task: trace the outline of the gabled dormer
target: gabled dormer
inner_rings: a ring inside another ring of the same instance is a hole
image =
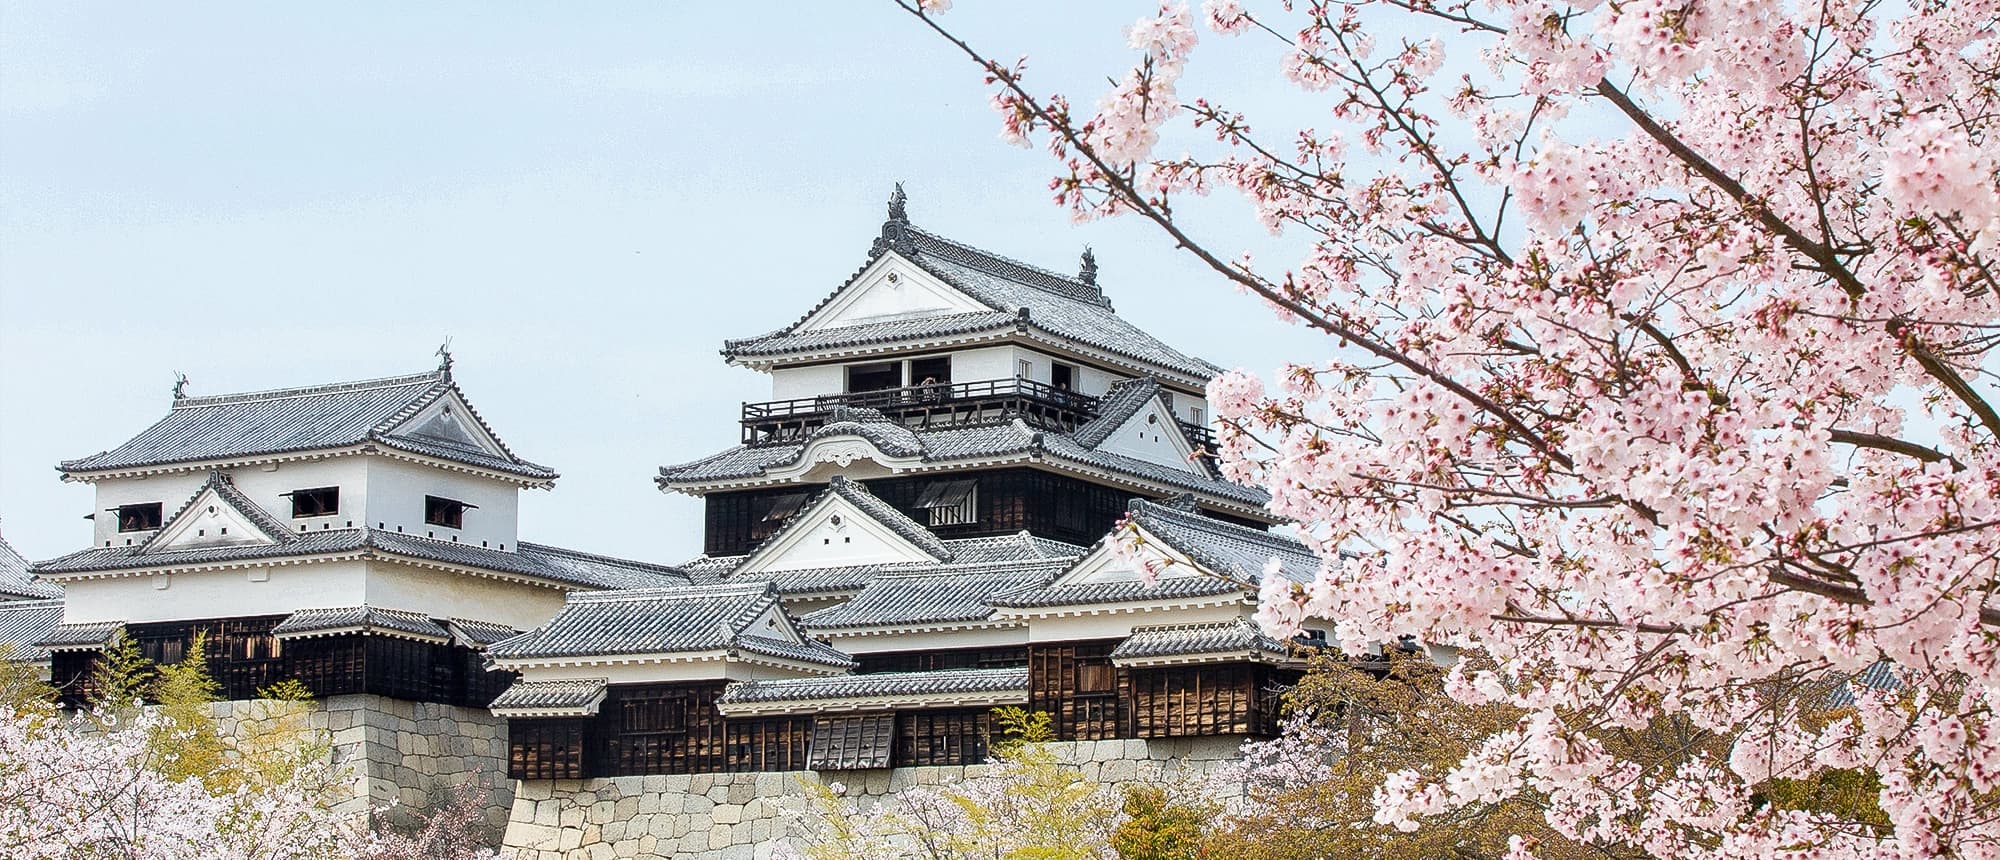
[[[140,554],[241,546],[266,546],[293,540],[293,535],[285,525],[237,489],[227,474],[218,470],[210,472],[208,478],[197,490],[140,548]]]
[[[942,540],[856,483],[835,475],[826,489],[790,517],[785,526],[751,553],[731,574],[732,578],[747,578],[768,573],[819,568],[947,562],[952,554]]]

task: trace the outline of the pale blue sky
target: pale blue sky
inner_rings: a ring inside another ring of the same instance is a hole
[[[0,18],[0,532],[30,557],[46,558],[85,546],[90,490],[58,481],[54,463],[112,447],[165,414],[174,370],[187,372],[198,395],[424,371],[450,334],[466,392],[517,452],[564,473],[555,490],[526,495],[524,539],[672,563],[699,550],[699,502],[653,489],[655,467],[697,458],[735,443],[738,402],[768,397],[766,378],[721,362],[720,342],[789,324],[863,263],[892,181],[904,180],[918,224],[1011,256],[1066,270],[1086,243],[1096,247],[1106,287],[1124,314],[1169,342],[1222,364],[1267,371],[1282,360],[1327,351],[1323,340],[1283,325],[1134,221],[1075,226],[1047,200],[1048,157],[1002,144],[977,70],[885,0],[803,4],[333,4],[321,6],[5,3]],[[1003,57],[1028,53],[1038,88],[1095,94],[1126,57],[1121,29],[1153,3],[1021,4],[965,0],[945,20]],[[1198,61],[1185,88],[1278,89],[1271,66],[1231,60],[1231,45]],[[1247,205],[1220,197],[1210,203],[1220,248],[1275,247],[1243,224]]]

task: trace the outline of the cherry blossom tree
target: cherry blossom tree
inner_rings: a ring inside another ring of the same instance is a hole
[[[1447,678],[1454,698],[1521,709],[1442,774],[1392,773],[1375,799],[1378,820],[1409,830],[1469,805],[1537,793],[1550,827],[1568,839],[1674,858],[2000,856],[2000,746],[1993,706],[1999,677],[2000,417],[1992,401],[2000,260],[2000,8],[1989,0],[1783,2],[1491,0],[1295,0],[1253,10],[1228,0],[1165,7],[1128,30],[1136,59],[1090,109],[1031,88],[1024,62],[999,63],[950,30],[940,2],[896,2],[983,67],[1008,141],[1043,144],[1061,165],[1050,189],[1077,218],[1144,218],[1227,282],[1329,338],[1327,351],[1278,370],[1272,383],[1235,371],[1211,384],[1225,473],[1264,486],[1324,558],[1353,553],[1303,589],[1270,576],[1262,620],[1281,632],[1308,616],[1332,618],[1349,652],[1410,634],[1478,653]],[[1314,108],[1311,127],[1267,127],[1228,107],[1230,94],[1179,92],[1203,31],[1250,41]],[[1201,236],[1185,215],[1216,189],[1241,192],[1262,224],[1300,249],[1291,266],[1267,266]],[[1755,801],[1770,785],[1845,776],[1875,788],[1883,822]],[[1601,741],[1605,728],[1640,729],[1668,716],[1729,741],[1722,751],[1640,761]],[[1836,719],[1807,719],[1837,703],[1796,693],[1854,679]]]

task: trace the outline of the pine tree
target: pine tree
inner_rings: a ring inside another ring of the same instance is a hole
[[[93,706],[114,709],[123,709],[137,706],[146,698],[157,674],[157,667],[144,656],[136,641],[121,627],[100,659],[94,664],[88,687],[92,694],[90,700]]]
[[[211,705],[220,696],[221,686],[210,674],[206,657],[207,631],[197,630],[180,662],[160,667],[154,692],[165,721],[152,738],[153,751],[162,774],[171,779],[198,778],[212,791],[228,789],[240,781],[240,773],[227,759],[227,747],[213,718]]]

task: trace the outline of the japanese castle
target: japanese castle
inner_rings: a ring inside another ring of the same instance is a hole
[[[434,370],[392,378],[213,396],[175,395],[165,417],[113,449],[59,464],[63,480],[91,483],[97,494],[90,546],[31,567],[0,542],[0,635],[15,659],[38,662],[68,703],[89,701],[93,666],[120,635],[158,662],[177,662],[200,630],[226,699],[253,698],[261,687],[296,678],[321,697],[360,695],[485,710],[505,720],[506,774],[517,781],[737,771],[828,771],[979,762],[985,758],[993,708],[1011,705],[1048,713],[1063,740],[1273,735],[1278,694],[1303,670],[1309,643],[1273,641],[1251,622],[1262,576],[1309,581],[1322,562],[1297,541],[1272,533],[1264,492],[1225,481],[1212,463],[1206,384],[1220,369],[1157,340],[1116,314],[1087,251],[1073,276],[1019,263],[913,226],[900,187],[861,268],[803,317],[768,334],[724,343],[727,361],[770,374],[770,398],[742,405],[740,445],[657,471],[659,488],[703,499],[703,555],[678,564],[631,561],[527,541],[516,530],[519,492],[554,486],[558,473],[511,450],[453,378],[450,355]]]

